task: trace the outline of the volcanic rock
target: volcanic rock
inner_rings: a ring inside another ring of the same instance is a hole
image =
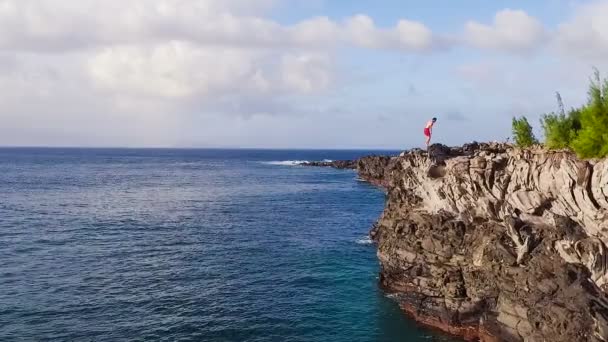
[[[541,149],[519,149],[500,143],[485,144],[473,143],[461,147],[431,146],[428,151],[412,150],[393,157],[367,156],[355,162],[360,177],[387,190],[385,210],[369,234],[378,246],[377,254],[381,264],[380,283],[395,298],[406,313],[420,322],[468,340],[497,341],[608,341],[608,167],[608,160],[581,160],[568,151],[549,151]]]

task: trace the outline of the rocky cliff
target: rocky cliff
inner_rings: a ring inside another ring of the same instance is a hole
[[[418,321],[470,340],[497,341],[608,341],[608,277],[607,273],[608,211],[608,161],[582,161],[566,151],[521,150],[499,144],[470,144],[456,149],[439,145],[432,146],[430,156],[419,150],[405,152],[399,157],[370,157],[359,160],[356,167],[361,177],[386,189],[386,208],[369,235],[377,242],[381,271],[380,280],[383,287],[394,295],[404,311]]]

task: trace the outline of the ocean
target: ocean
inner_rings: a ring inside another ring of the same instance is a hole
[[[382,152],[362,151],[147,149],[0,148],[0,341],[427,341],[446,341],[450,339],[425,330],[403,316],[397,305],[378,288],[378,262],[367,232],[383,209],[384,192],[357,179],[354,171],[295,166],[295,161],[350,159]]]

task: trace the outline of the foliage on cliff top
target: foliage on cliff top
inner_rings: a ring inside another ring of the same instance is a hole
[[[529,147],[533,145],[538,143],[538,141],[534,135],[532,128],[525,116],[520,117],[522,118],[513,118],[512,125],[512,129],[514,140],[516,145],[520,147]]]
[[[591,80],[588,92],[589,96],[587,103],[579,108],[571,108],[566,114],[559,92],[557,95],[559,111],[542,115],[541,124],[545,138],[544,145],[550,149],[561,149],[565,148],[573,150],[580,158],[602,158],[608,156],[608,79],[601,80],[599,72],[595,68],[594,76]],[[513,118],[513,132],[516,144],[523,147],[530,146],[530,140],[533,136],[527,122],[524,117],[520,119]]]
[[[572,143],[572,147],[579,156],[585,158],[606,157],[608,154],[608,80],[601,80],[597,69],[592,80],[589,89],[589,99],[587,104],[580,109],[580,120],[581,128],[579,133]]]
[[[580,116],[581,110],[572,108],[566,115],[560,93],[556,93],[559,109],[559,113],[554,113],[544,114],[541,118],[541,126],[542,126],[545,139],[545,146],[551,149],[559,149],[570,148],[571,144],[576,138],[580,129],[581,129]]]

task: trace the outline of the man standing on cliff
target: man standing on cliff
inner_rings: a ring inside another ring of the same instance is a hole
[[[434,124],[437,120],[437,118],[433,116],[432,120],[428,121],[424,129],[424,134],[426,137],[426,142],[427,150],[430,144],[432,133],[432,129]]]

